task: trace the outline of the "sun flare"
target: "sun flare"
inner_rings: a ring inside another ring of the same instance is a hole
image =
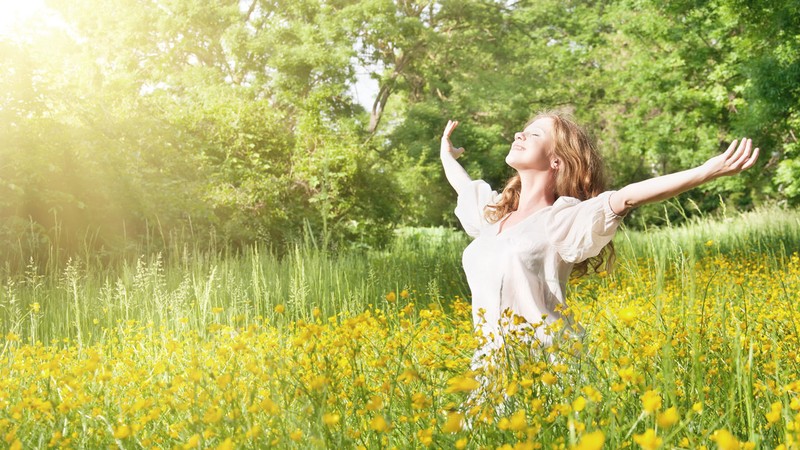
[[[43,0],[0,0],[0,40],[18,40],[19,38],[30,34],[34,26],[38,28],[43,25],[47,27],[62,24],[63,22],[58,14],[46,6]]]

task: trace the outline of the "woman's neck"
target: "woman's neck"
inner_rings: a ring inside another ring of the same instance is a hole
[[[553,187],[554,180],[551,172],[528,171],[519,172],[520,176],[521,187],[519,201],[517,209],[520,213],[531,213],[547,206],[552,205],[555,201],[555,191]]]

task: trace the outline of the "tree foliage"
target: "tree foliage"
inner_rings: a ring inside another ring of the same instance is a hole
[[[397,224],[430,225],[452,224],[453,196],[439,168],[437,149],[443,122],[452,117],[463,121],[454,141],[468,149],[463,161],[469,172],[499,188],[510,173],[503,160],[513,136],[536,111],[555,108],[570,110],[594,135],[609,164],[612,187],[696,165],[745,134],[766,150],[757,170],[683,194],[665,219],[676,220],[690,212],[709,212],[719,207],[719,198],[742,209],[767,200],[800,201],[800,149],[796,130],[800,121],[800,7],[791,1],[693,0],[540,1],[454,0],[188,0],[132,1],[53,0],[45,13],[17,26],[17,35],[0,34],[0,243],[23,255],[54,245],[70,250],[94,248],[120,249],[156,232],[163,237],[182,229],[199,241],[210,234],[234,245],[266,240],[276,246],[309,233],[326,247],[344,244],[382,245]],[[364,108],[350,94],[358,70],[369,70],[378,87],[376,97]],[[628,222],[633,226],[658,224],[664,219],[663,206],[639,208]]]

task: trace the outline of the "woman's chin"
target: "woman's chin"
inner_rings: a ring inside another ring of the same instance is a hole
[[[517,170],[517,166],[518,162],[513,156],[515,155],[510,154],[506,156],[505,161],[507,165]]]

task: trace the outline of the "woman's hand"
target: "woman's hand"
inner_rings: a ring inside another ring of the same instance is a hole
[[[440,151],[441,155],[447,154],[451,155],[455,160],[462,155],[464,151],[464,148],[455,148],[451,143],[449,138],[454,129],[456,128],[459,122],[457,121],[448,120],[448,122],[442,136],[441,140],[441,144]]]
[[[449,136],[459,123],[456,121],[449,120],[441,138],[441,148],[440,155],[446,178],[456,192],[460,195],[468,186],[472,181],[468,174],[456,159],[464,152],[464,148],[454,148],[450,142]]]
[[[751,155],[752,140],[745,138],[738,142],[737,148],[737,139],[733,141],[725,152],[710,159],[704,165],[711,179],[736,174],[753,166],[758,158],[759,153],[759,149],[755,148]]]

